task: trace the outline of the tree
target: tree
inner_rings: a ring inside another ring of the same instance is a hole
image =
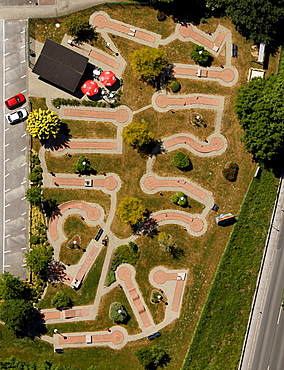
[[[241,125],[244,131],[244,135],[242,139],[248,152],[253,154],[255,161],[271,162],[283,149],[284,139],[284,123],[283,119],[284,103],[283,99],[284,91],[284,61],[281,59],[279,72],[276,76],[272,74],[263,79],[259,78],[253,78],[246,87],[242,87],[239,91],[236,100],[236,112]]]
[[[97,39],[97,33],[95,32],[95,28],[89,24],[88,20],[87,20],[79,14],[75,14],[68,17],[64,19],[63,24],[69,34],[77,38],[78,41],[84,41],[82,42],[92,41]]]
[[[237,31],[239,32],[248,39],[255,43],[265,42],[268,45],[273,47],[283,43],[283,28],[284,12],[283,1],[273,0],[207,0],[205,5],[209,8],[213,10],[217,9],[223,11],[227,16],[231,17],[232,21],[236,27]]]
[[[161,49],[156,49],[147,47],[145,48],[136,50],[129,55],[134,72],[138,73],[144,81],[150,84],[155,83],[156,79],[167,65],[167,60],[166,62],[164,51]]]
[[[6,271],[4,271],[0,278],[0,300],[19,299],[23,298],[26,296],[27,290],[24,283],[18,278],[14,276],[10,273]]]
[[[109,312],[109,316],[115,323],[119,324],[123,323],[128,320],[129,316],[126,309],[125,308],[122,304],[118,302],[115,302],[111,304]]]
[[[166,232],[160,232],[158,235],[158,242],[162,248],[163,249],[168,252],[172,252],[170,251],[175,247],[175,243],[173,240],[172,236],[167,234]]]
[[[177,152],[174,156],[172,161],[173,165],[182,170],[185,170],[189,168],[191,164],[191,162],[188,156],[182,152]]]
[[[41,188],[34,186],[33,186],[27,190],[25,194],[26,198],[31,204],[32,205],[40,205],[41,203],[41,196],[42,198]]]
[[[73,307],[73,303],[72,299],[63,292],[59,291],[54,295],[54,296],[52,300],[52,304],[57,310],[61,310]]]
[[[27,129],[32,137],[38,138],[40,140],[48,140],[51,136],[55,137],[59,131],[60,127],[60,121],[56,113],[48,109],[43,111],[40,107],[38,110],[33,110],[29,115],[27,119]]]
[[[140,363],[145,369],[150,370],[154,370],[158,368],[159,367],[163,367],[170,361],[170,357],[166,352],[165,350],[159,347],[155,346],[154,345],[151,349],[143,348],[141,348],[135,351],[135,354],[138,359]]]
[[[207,66],[211,64],[212,60],[213,59],[211,55],[208,51],[203,48],[205,47],[195,44],[192,48],[192,50],[189,55],[195,62],[196,63],[203,66]]]
[[[84,156],[80,156],[74,168],[74,172],[79,174],[80,175],[88,175],[91,173],[92,169],[92,167],[90,161]]]
[[[149,131],[148,127],[148,123],[144,122],[138,123],[132,122],[127,126],[123,128],[122,136],[126,141],[129,144],[136,148],[140,148],[144,146],[148,145],[153,141],[154,135],[153,133]]]
[[[9,299],[3,301],[0,306],[0,319],[4,322],[7,327],[17,333],[24,331],[25,327],[31,323],[35,316],[35,311],[32,303],[23,299]]]
[[[42,184],[42,180],[43,178],[42,173],[43,171],[41,167],[37,165],[38,166],[33,167],[31,171],[29,176],[29,180],[35,185],[41,186]]]
[[[24,254],[25,258],[26,264],[29,270],[34,273],[37,277],[45,279],[45,274],[49,263],[52,257],[53,252],[53,248],[48,245],[44,245],[47,244],[45,243],[42,245],[34,245],[29,251]]]
[[[124,224],[136,225],[138,222],[142,221],[146,218],[145,215],[146,210],[144,206],[142,205],[142,201],[137,198],[128,196],[124,198],[123,198],[120,203],[117,209],[117,213]]]

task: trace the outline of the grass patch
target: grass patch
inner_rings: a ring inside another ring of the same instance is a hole
[[[79,262],[91,240],[93,239],[97,232],[100,226],[91,227],[86,224],[78,215],[72,215],[67,217],[64,223],[63,227],[63,231],[68,240],[61,244],[60,255],[60,259],[64,264],[68,263],[71,265],[76,264]],[[81,242],[79,249],[70,249],[69,246],[71,240],[75,235],[79,235]]]
[[[116,138],[117,134],[117,129],[115,125],[111,123],[103,122],[86,121],[68,120],[64,119],[64,121],[68,126],[72,138],[82,138],[95,139],[93,138],[100,139],[112,139]]]
[[[183,369],[206,368],[210,366],[215,369],[236,368],[239,361],[245,332],[250,311],[256,282],[264,247],[272,211],[277,191],[278,180],[269,171],[263,171],[259,179],[254,179],[249,190],[236,225],[224,254],[194,337]]]
[[[57,291],[61,291],[70,297],[73,301],[75,306],[82,305],[92,304],[95,298],[97,287],[99,282],[100,276],[106,253],[106,248],[103,248],[99,254],[96,260],[83,282],[83,283],[79,290],[75,290],[65,284],[61,283],[55,284],[49,284],[44,298],[37,303],[37,307],[41,309],[48,308],[52,308],[51,300]]]

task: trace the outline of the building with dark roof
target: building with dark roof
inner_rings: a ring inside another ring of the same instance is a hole
[[[49,39],[47,39],[32,71],[37,74],[43,79],[71,92],[75,91],[86,68],[88,62],[88,58],[77,53]]]

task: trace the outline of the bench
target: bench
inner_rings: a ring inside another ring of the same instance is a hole
[[[95,241],[98,241],[100,238],[103,232],[103,229],[99,229],[99,230],[95,238]]]
[[[232,43],[232,57],[237,57],[237,49],[238,49],[236,44],[234,43]]]
[[[156,332],[152,334],[147,337],[147,339],[151,341],[152,340],[156,338],[161,336],[161,333],[160,332]]]

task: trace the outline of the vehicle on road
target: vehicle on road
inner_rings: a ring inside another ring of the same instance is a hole
[[[5,115],[8,122],[8,123],[13,124],[15,124],[24,120],[28,115],[28,113],[26,109],[21,109],[19,110]]]
[[[5,104],[8,109],[14,109],[21,105],[22,104],[26,101],[25,96],[21,93],[18,94],[10,98],[5,101]]]

